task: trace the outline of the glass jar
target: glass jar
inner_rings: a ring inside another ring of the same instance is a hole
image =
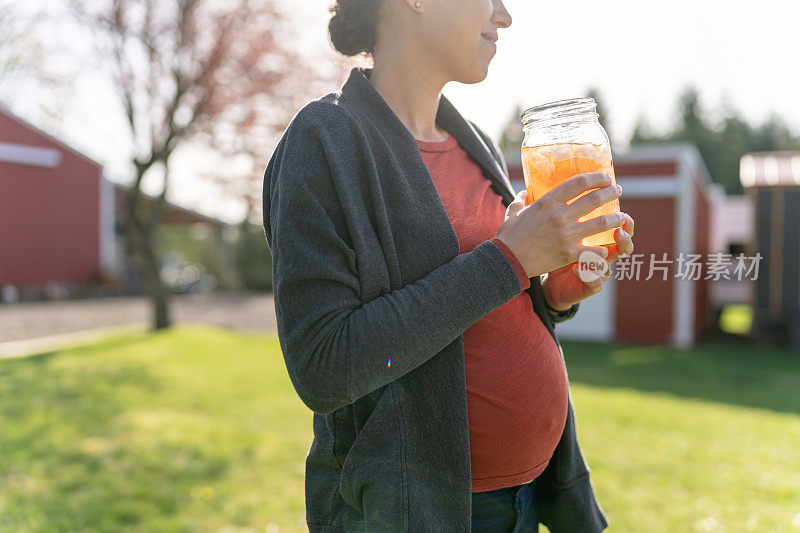
[[[530,108],[523,113],[521,118],[524,135],[521,158],[527,194],[526,205],[531,204],[567,179],[579,173],[600,172],[610,175],[615,180],[610,144],[607,133],[598,120],[595,101],[591,98],[578,98],[558,101]],[[586,246],[606,246],[614,243],[614,228],[582,239],[582,244]],[[577,220],[581,222],[603,215],[619,212],[619,201],[616,199],[601,206]],[[590,190],[567,202],[572,203]]]

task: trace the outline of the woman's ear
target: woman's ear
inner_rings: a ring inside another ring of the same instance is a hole
[[[424,6],[425,0],[403,0],[406,5],[415,11],[420,13],[424,10]]]

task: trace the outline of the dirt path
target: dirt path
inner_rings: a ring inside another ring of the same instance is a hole
[[[33,302],[0,305],[0,344],[51,337],[68,336],[81,332],[94,332],[122,326],[146,327],[151,313],[149,301],[144,297],[120,297],[99,299],[47,302]],[[174,295],[172,311],[175,323],[195,323],[210,324],[234,329],[269,332],[277,332],[273,298],[271,294],[233,293],[215,293],[209,294]]]

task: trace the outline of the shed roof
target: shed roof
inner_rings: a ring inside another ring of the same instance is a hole
[[[772,152],[757,152],[746,154],[741,158],[740,167],[740,180],[744,188],[759,186],[800,186],[800,151],[776,151]]]

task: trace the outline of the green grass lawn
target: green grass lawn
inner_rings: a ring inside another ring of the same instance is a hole
[[[608,530],[629,532],[741,532],[800,532],[800,354],[742,346],[708,346],[689,351],[653,348],[563,343],[571,382],[581,447],[592,470],[594,487],[612,525]]]
[[[294,394],[283,363],[277,337],[196,327],[157,333],[125,335],[90,347],[16,360],[0,361],[0,532],[45,531],[226,531],[302,531],[304,527],[304,458],[312,438],[310,413]]]
[[[303,496],[304,458],[311,441],[311,414],[295,395],[285,369],[276,337],[199,327],[184,327],[167,332],[123,335],[89,347],[0,362],[0,531],[160,531],[269,532],[305,530]],[[800,531],[800,358],[787,352],[742,346],[707,346],[692,351],[575,343],[564,343],[581,445],[592,471],[595,490],[615,532]]]

